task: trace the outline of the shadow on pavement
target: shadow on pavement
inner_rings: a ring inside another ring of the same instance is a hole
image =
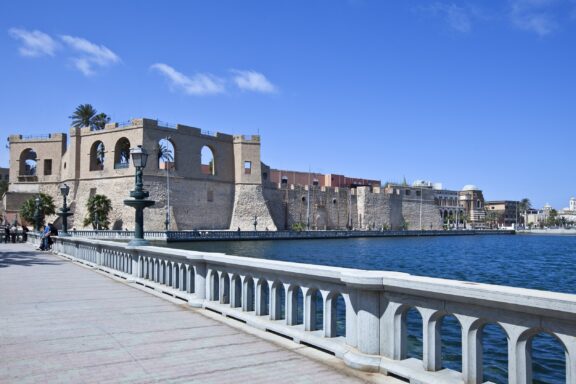
[[[0,268],[6,268],[12,266],[23,266],[46,265],[59,265],[63,262],[56,260],[50,260],[40,253],[27,251],[4,250],[0,249]]]

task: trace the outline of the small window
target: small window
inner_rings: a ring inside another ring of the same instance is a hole
[[[287,184],[288,182],[288,177],[286,176],[282,176],[281,180],[281,184]]]
[[[214,198],[214,194],[212,189],[209,189],[207,192],[207,201],[209,202],[213,202]]]
[[[45,159],[44,162],[44,175],[52,175],[52,159]]]
[[[419,196],[417,197],[421,196],[421,191],[417,190],[416,192],[416,196]]]
[[[319,184],[319,183],[318,179],[314,179],[313,181],[313,185],[316,186],[320,185]]]
[[[410,195],[410,190],[406,189],[408,190],[405,190],[405,195],[408,196]]]
[[[306,197],[304,196],[303,195],[301,199],[303,203],[306,202]]]
[[[247,174],[251,174],[251,165],[252,167],[251,161],[245,161],[244,164],[244,173]]]
[[[267,180],[268,175],[267,172],[264,172],[263,175],[263,180]]]

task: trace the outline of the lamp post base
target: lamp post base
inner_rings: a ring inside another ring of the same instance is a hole
[[[149,245],[149,241],[148,240],[140,239],[134,238],[136,239],[132,239],[128,244],[128,246],[145,246]]]

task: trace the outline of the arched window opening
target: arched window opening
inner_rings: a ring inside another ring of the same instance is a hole
[[[477,200],[477,208],[482,208],[482,205],[481,200]]]
[[[203,146],[201,150],[201,170],[202,174],[209,175],[215,175],[215,161],[213,151],[207,146]]]
[[[281,184],[283,184],[287,185],[288,183],[288,177],[286,176],[282,176],[281,180]]]
[[[37,168],[37,155],[34,150],[29,148],[25,150],[21,153],[20,159],[20,163],[19,176],[36,176]]]
[[[117,141],[115,146],[114,157],[115,155],[114,164],[114,168],[119,169],[128,168],[130,161],[130,141],[126,138],[122,138]]]
[[[405,357],[410,358],[423,359],[423,325],[422,318],[418,310],[412,307],[407,310],[404,315],[404,319],[406,328],[406,344]]]
[[[440,329],[442,342],[441,351],[442,368],[448,368],[462,373],[462,354],[461,335],[462,333],[461,326],[457,319],[452,315],[446,315],[440,320],[441,322]]]
[[[550,333],[542,332],[535,335],[530,339],[528,344],[529,352],[532,357],[532,366],[527,368],[529,371],[527,375],[528,378],[532,377],[534,383],[566,383],[566,370],[567,354],[565,346],[560,340]]]
[[[482,346],[482,378],[481,382],[503,383],[507,383],[508,379],[508,340],[507,335],[501,326],[495,323],[488,323],[483,326],[480,334]]]
[[[173,143],[168,138],[164,138],[160,140],[159,139],[157,152],[158,160],[158,169],[165,170],[175,170],[175,152]]]
[[[90,171],[104,170],[105,150],[105,146],[101,141],[97,141],[92,144],[90,155]]]

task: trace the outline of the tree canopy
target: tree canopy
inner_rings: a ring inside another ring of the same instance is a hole
[[[41,214],[40,219],[40,225],[45,225],[45,216],[55,214],[55,205],[52,197],[49,195],[40,192],[40,210]],[[36,206],[35,197],[32,197],[23,203],[20,210],[20,214],[21,218],[27,222],[36,224],[36,220],[35,216],[36,212]]]
[[[106,195],[97,194],[89,198],[86,205],[87,209],[87,214],[83,222],[84,226],[91,226],[95,229],[109,229],[110,223],[108,216],[112,209],[112,205],[111,201]]]
[[[96,109],[90,104],[80,104],[75,110],[73,114],[68,118],[72,119],[72,126],[76,128],[90,127],[90,130],[99,130],[104,129],[105,125],[110,122],[110,118],[104,113],[98,113]]]

